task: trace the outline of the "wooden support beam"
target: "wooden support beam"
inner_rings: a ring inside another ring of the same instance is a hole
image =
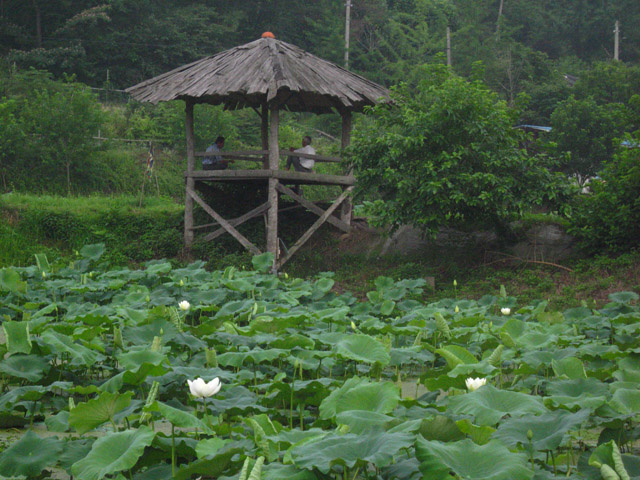
[[[333,213],[338,208],[353,189],[355,187],[348,187],[324,213],[303,235],[289,250],[285,256],[280,259],[277,264],[277,268],[281,268],[296,252],[300,248],[305,244],[308,240]]]
[[[321,217],[325,212],[324,210],[313,203],[302,197],[289,188],[281,184],[279,184],[277,188],[280,192],[287,195],[294,200],[299,203],[312,212]],[[327,217],[327,222],[342,230],[348,234],[351,230],[351,226],[333,216]]]
[[[342,115],[342,133],[341,146],[342,150],[346,149],[350,145],[352,125],[352,115],[350,111],[345,111]],[[350,198],[347,198],[342,205],[340,217],[343,222],[351,226],[351,222],[353,214],[353,206]],[[350,168],[348,172],[348,176],[353,176],[353,170]]]
[[[260,215],[267,211],[269,207],[269,203],[267,202],[234,219],[228,221],[231,226],[236,227],[255,217]],[[206,235],[204,238],[204,241],[209,241],[213,240],[226,232],[225,228],[219,228],[219,229]]]
[[[244,151],[222,151],[215,154],[224,157],[252,156],[256,156],[255,159],[260,160],[259,156],[263,155],[268,154],[268,150],[248,150]],[[196,152],[195,155],[201,157],[207,156],[211,156],[213,153],[204,151],[202,152]]]
[[[263,103],[261,110],[261,140],[262,150],[266,151],[262,158],[263,162],[263,168],[268,170],[269,162],[269,111],[267,103]]]
[[[187,194],[207,212],[211,216],[230,234],[244,246],[248,250],[255,255],[259,255],[262,253],[258,248],[239,232],[228,222],[218,214],[198,196],[194,190],[187,187]]]
[[[194,103],[188,99],[185,103],[185,121],[186,139],[187,161],[186,192],[185,199],[184,237],[186,251],[190,249],[193,243],[194,236],[193,227],[194,223],[193,218],[193,200],[187,191],[195,189],[195,180],[192,175],[195,169],[194,124],[194,117],[193,113],[194,109]]]
[[[267,245],[267,251],[273,253],[274,257],[274,261],[272,269],[274,273],[277,271],[278,251],[278,194],[276,188],[279,181],[271,175],[268,182],[268,202],[270,205],[268,212]],[[269,150],[269,170],[274,171],[279,169],[279,125],[279,106],[277,101],[273,101],[270,107]]]

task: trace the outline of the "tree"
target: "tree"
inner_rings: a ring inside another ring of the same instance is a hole
[[[590,185],[592,193],[579,198],[571,220],[570,233],[577,236],[587,248],[594,250],[605,248],[618,251],[628,249],[637,248],[640,244],[640,179],[640,138],[628,136],[626,146],[619,147],[618,152],[605,165],[601,173],[601,180]]]
[[[13,99],[2,99],[0,102],[0,132],[0,176],[2,183],[2,187],[6,191],[8,187],[7,182],[7,174],[16,166],[25,141],[25,137],[22,124],[16,116],[17,108],[17,102]]]
[[[32,97],[24,99],[23,121],[26,130],[31,136],[30,146],[37,154],[44,165],[56,168],[63,167],[66,176],[67,192],[71,194],[71,172],[82,168],[91,150],[95,148],[95,141],[91,138],[96,135],[101,119],[101,110],[94,95],[85,86],[74,83],[67,83],[57,90],[49,89],[34,91]]]
[[[502,228],[507,220],[547,198],[556,197],[555,177],[544,167],[540,158],[530,158],[518,145],[524,138],[522,132],[513,128],[517,112],[512,110],[480,81],[468,81],[455,75],[444,65],[432,65],[426,69],[424,78],[414,92],[402,85],[392,90],[393,105],[379,105],[371,109],[372,118],[355,131],[350,157],[356,170],[359,197],[373,196],[377,200],[370,204],[370,211],[381,225],[411,224],[433,235],[442,226],[458,221],[489,221]]]
[[[610,159],[615,149],[614,138],[620,135],[628,117],[627,110],[623,105],[617,104],[599,105],[591,98],[579,100],[572,96],[566,100],[559,103],[551,117],[551,140],[555,141],[559,152],[565,153],[566,158],[562,163],[561,167],[564,172],[575,177],[581,186],[588,178],[596,175],[605,161]]]

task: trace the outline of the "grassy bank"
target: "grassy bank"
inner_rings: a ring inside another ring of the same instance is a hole
[[[107,261],[116,264],[124,264],[160,257],[177,257],[181,252],[183,206],[166,197],[146,196],[142,208],[138,207],[141,198],[132,196],[99,196],[77,197],[43,196],[16,194],[0,195],[0,265],[22,266],[31,264],[35,253],[46,253],[51,261],[62,261],[73,256],[75,251],[87,244],[104,243],[107,248]]]
[[[435,284],[434,289],[425,289],[424,301],[432,301],[447,297],[476,299],[486,294],[497,294],[503,284],[509,295],[514,295],[524,304],[537,300],[548,300],[551,308],[560,309],[574,307],[583,304],[600,307],[608,303],[608,294],[617,291],[633,291],[640,294],[640,252],[634,251],[621,254],[602,253],[595,256],[587,256],[576,249],[574,256],[555,265],[520,261],[507,257],[497,262],[494,257],[486,257],[483,250],[457,246],[435,247],[418,255],[376,255],[376,249],[368,246],[367,241],[330,234],[321,239],[317,238],[284,268],[292,275],[306,277],[321,271],[333,272],[337,290],[349,290],[362,299],[368,291],[375,290],[374,280],[379,276],[386,276],[394,279],[432,277]]]
[[[561,309],[577,306],[583,303],[600,307],[608,302],[608,293],[625,290],[640,293],[640,252],[630,252],[613,256],[603,254],[593,257],[577,255],[558,266],[522,262],[486,260],[483,251],[455,245],[430,249],[419,255],[408,256],[394,255],[378,256],[369,239],[365,242],[358,234],[343,236],[325,227],[284,267],[284,272],[297,277],[310,277],[322,272],[333,272],[336,291],[350,291],[362,298],[375,287],[374,282],[379,275],[395,279],[433,277],[436,288],[424,290],[424,300],[431,301],[444,297],[477,298],[488,293],[497,293],[503,284],[510,295],[517,296],[523,304],[538,300],[548,300],[553,308]],[[50,261],[62,264],[75,257],[75,251],[88,244],[105,243],[107,252],[104,259],[113,265],[135,265],[153,258],[168,258],[178,265],[190,260],[182,257],[183,204],[165,197],[146,196],[140,209],[138,196],[109,196],[67,197],[8,194],[0,196],[0,267],[11,265],[23,266],[32,264],[35,253],[46,253]],[[208,269],[219,269],[230,265],[250,267],[252,257],[227,235],[215,242],[195,245],[191,259],[204,259]],[[288,244],[297,239],[310,219],[298,212],[298,217],[288,217],[282,224],[283,235]],[[245,225],[243,232],[259,244],[264,234],[261,222]],[[244,199],[251,192],[240,192]],[[240,209],[247,206],[235,204]]]

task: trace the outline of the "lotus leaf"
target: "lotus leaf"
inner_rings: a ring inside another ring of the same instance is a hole
[[[7,375],[28,380],[30,382],[37,382],[43,378],[45,374],[45,370],[49,370],[50,366],[49,362],[43,357],[35,355],[12,355],[12,356],[1,361],[0,362],[0,371]]]
[[[628,304],[639,299],[639,295],[634,292],[625,291],[623,292],[617,292],[609,294],[609,299],[614,302],[625,304]]]
[[[46,438],[41,438],[32,431],[28,431],[20,440],[11,445],[0,454],[0,471],[2,475],[11,476],[18,476],[22,475],[32,478],[38,477],[45,468],[53,466],[57,463],[58,455],[63,451],[63,442],[54,437]]]
[[[640,390],[634,389],[617,389],[609,401],[609,404],[613,409],[622,414],[631,415],[640,415]]]
[[[484,445],[489,442],[493,433],[497,430],[493,428],[488,426],[481,426],[473,425],[469,419],[457,420],[456,423],[461,432],[467,435],[478,445]]]
[[[477,358],[464,348],[457,345],[448,345],[436,350],[437,353],[444,357],[449,368],[453,369],[459,365],[466,364],[477,364],[478,362]]]
[[[246,448],[250,448],[249,442],[233,442],[225,445],[221,448],[213,455],[193,461],[188,464],[183,466],[176,472],[175,480],[189,480],[195,475],[205,475],[216,478],[222,475],[227,469],[231,463],[234,456],[240,454],[244,454]]]
[[[374,428],[379,428],[394,420],[394,418],[385,414],[364,410],[349,410],[336,414],[336,423],[339,425],[349,425],[349,433],[361,434],[365,431]]]
[[[560,407],[571,410],[582,409],[596,409],[605,403],[609,394],[609,389],[607,385],[600,381],[594,378],[580,378],[572,380],[566,380],[560,379],[551,381],[547,386],[547,393],[551,396],[543,398],[546,406],[556,408]]]
[[[502,417],[509,415],[514,417],[529,414],[537,415],[547,411],[539,398],[516,392],[497,389],[489,384],[470,393],[452,397],[450,401],[450,405],[452,413],[473,415],[479,425],[495,425]]]
[[[340,340],[336,345],[336,353],[341,357],[365,363],[378,363],[384,366],[390,363],[390,357],[385,347],[371,336],[359,334],[354,334]]]
[[[99,480],[111,474],[132,468],[143,454],[145,448],[151,444],[155,436],[155,432],[144,426],[134,430],[129,430],[109,434],[96,440],[87,456],[72,466],[72,474],[79,480]]]
[[[168,420],[173,425],[180,428],[188,428],[205,430],[205,429],[200,419],[190,413],[157,401],[145,408],[145,411],[155,412],[159,412],[161,416]]]
[[[105,243],[98,243],[96,244],[86,245],[82,247],[79,251],[80,255],[84,258],[95,262],[99,260],[105,251]]]
[[[20,322],[14,321],[3,321],[2,326],[5,336],[7,349],[10,354],[21,353],[28,354],[31,352],[32,344],[29,331],[29,322],[25,321]]]
[[[311,472],[307,470],[301,470],[292,465],[283,465],[279,463],[271,463],[262,469],[262,480],[280,480],[284,479],[291,480],[317,480],[317,477]]]
[[[510,452],[506,447],[494,440],[480,447],[468,439],[452,443],[443,443],[436,441],[429,441],[419,438],[416,443],[416,457],[421,461],[420,468],[424,475],[431,480],[448,480],[451,472],[467,480],[511,480],[515,479],[522,480],[530,479],[534,473],[526,465],[527,460],[525,455]]]
[[[380,382],[372,383],[365,379],[354,377],[345,382],[341,388],[335,390],[323,400],[320,406],[320,417],[323,419],[331,419],[339,413],[351,410],[363,410],[386,414],[390,413],[397,406],[399,399],[399,393],[397,385],[387,382]]]
[[[618,361],[618,366],[619,370],[613,373],[613,377],[621,381],[640,382],[640,361],[637,355],[630,355],[624,358],[623,358]]]
[[[91,430],[109,421],[113,421],[115,414],[130,405],[133,392],[127,392],[123,394],[106,392],[101,393],[98,397],[87,402],[80,403],[70,411],[69,420],[69,425],[75,428],[78,433],[82,434]]]
[[[45,425],[47,426],[47,430],[53,432],[65,432],[69,430],[69,415],[70,415],[68,411],[63,410],[54,415],[50,416],[45,419]]]
[[[379,468],[391,464],[399,451],[413,445],[414,435],[403,433],[369,432],[361,435],[349,434],[342,435],[331,433],[319,439],[313,440],[292,448],[291,455],[296,466],[307,469],[317,469],[326,475],[333,465],[342,465],[352,469],[355,465],[363,466],[369,463]]]
[[[199,441],[196,447],[196,455],[198,459],[204,458],[208,456],[212,456],[216,454],[223,446],[229,442],[229,440],[222,439],[218,438],[210,438]]]
[[[22,281],[19,274],[14,269],[10,268],[2,268],[0,271],[0,291],[7,291],[16,293],[21,292],[25,292],[28,283]]]
[[[103,360],[104,356],[95,351],[88,348],[76,342],[69,336],[50,330],[46,330],[41,336],[42,342],[49,346],[55,353],[66,353],[70,355],[74,363],[86,366],[91,366],[98,362]]]
[[[557,361],[552,359],[552,367],[556,376],[562,378],[576,379],[583,378],[587,378],[586,372],[583,364],[581,360],[575,357],[570,357]]]
[[[529,444],[534,451],[544,451],[555,450],[566,442],[568,432],[581,429],[590,416],[590,410],[584,410],[574,413],[560,410],[555,412],[549,412],[534,417],[530,416],[506,419],[500,425],[492,438],[498,440],[507,447],[515,448],[522,446],[529,450]],[[528,436],[529,432],[533,434],[530,443]]]

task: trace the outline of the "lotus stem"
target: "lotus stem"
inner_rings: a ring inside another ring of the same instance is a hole
[[[175,448],[175,427],[172,423],[171,428],[172,442],[171,446],[172,450],[171,452],[172,470],[172,478],[175,478],[176,461]]]
[[[359,472],[360,467],[357,467],[354,474],[352,478],[352,480],[355,480]]]

